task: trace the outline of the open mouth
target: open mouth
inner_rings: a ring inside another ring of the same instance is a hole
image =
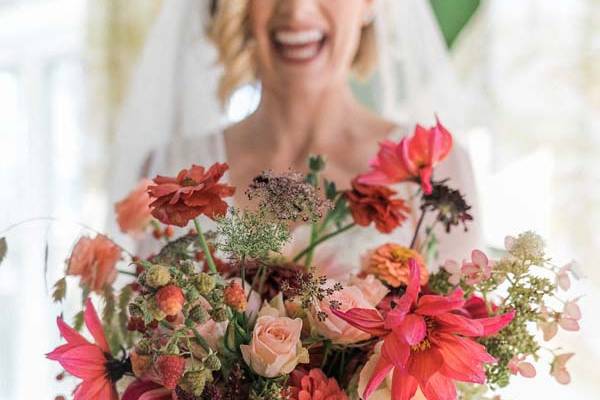
[[[297,30],[281,29],[273,31],[272,38],[272,42],[275,49],[278,54],[283,60],[296,63],[304,63],[312,61],[319,56],[327,40],[327,36],[324,31],[316,29]]]

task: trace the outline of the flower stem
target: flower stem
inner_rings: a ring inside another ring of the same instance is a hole
[[[194,219],[194,225],[197,232],[199,241],[206,258],[207,263],[211,272],[213,273],[217,273],[217,269],[214,261],[203,233],[197,219]]]
[[[305,256],[308,252],[313,250],[320,244],[352,228],[357,224],[351,223],[327,235],[323,236],[310,245],[305,249],[293,258],[293,262],[297,262]]]
[[[422,210],[421,214],[416,227],[415,230],[414,235],[412,239],[410,247],[411,249],[415,249],[415,245],[419,234],[420,229],[422,225],[426,214],[426,210]]]
[[[127,275],[135,277],[137,277],[137,274],[133,272],[122,270],[118,269],[117,272],[121,274]]]
[[[311,265],[314,254],[314,248],[315,250],[314,244],[318,239],[319,234],[317,224],[313,221],[311,228],[311,233],[309,246],[309,250],[306,255],[305,264],[306,269],[310,269],[310,265]]]

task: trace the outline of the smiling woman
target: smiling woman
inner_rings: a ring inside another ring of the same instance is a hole
[[[258,7],[255,2],[239,1],[226,2],[213,0],[212,12],[213,18],[210,35],[219,51],[219,57],[225,68],[219,90],[220,99],[225,102],[236,88],[256,78],[255,58],[252,54],[253,48],[247,44],[253,40],[252,32],[266,22],[260,19],[268,18],[269,8],[260,3]],[[362,16],[351,15],[357,13],[357,6],[352,3],[365,7],[359,2],[348,2],[332,1],[327,3],[330,15],[334,15],[340,21],[361,18],[362,27],[347,38],[342,50],[348,53],[337,60],[344,64],[348,58],[352,59],[352,68],[357,76],[366,78],[372,70],[376,60],[376,48],[374,18],[376,12],[370,4]],[[320,25],[299,27],[271,26],[269,31],[264,32],[263,47],[273,46],[281,56],[291,62],[306,62],[316,57],[333,38],[334,29],[322,21]],[[254,44],[261,45],[260,33]],[[341,26],[352,26],[352,22],[344,22]],[[354,38],[359,34],[358,49]],[[340,32],[337,37],[346,36]],[[266,52],[262,52],[263,58]]]

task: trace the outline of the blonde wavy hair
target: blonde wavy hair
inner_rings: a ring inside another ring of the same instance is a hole
[[[249,0],[211,0],[211,12],[212,18],[209,25],[207,34],[218,50],[218,60],[225,67],[218,86],[218,97],[224,106],[235,90],[244,84],[253,82],[257,79],[256,72],[256,65],[252,48],[248,7]],[[365,79],[369,77],[377,61],[377,49],[374,23],[363,26],[360,42],[352,64],[352,71],[359,79]]]

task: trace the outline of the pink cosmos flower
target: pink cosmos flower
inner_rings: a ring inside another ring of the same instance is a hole
[[[347,311],[332,310],[334,314],[356,327],[373,335],[383,337],[381,356],[362,397],[366,400],[379,386],[388,374],[392,371],[392,397],[397,400],[410,400],[419,387],[427,399],[456,399],[455,380],[476,383],[485,383],[484,364],[497,361],[487,353],[485,347],[470,338],[493,335],[510,323],[514,317],[514,312],[492,317],[475,319],[465,316],[463,292],[459,289],[449,296],[431,295],[420,296],[419,273],[415,260],[410,261],[410,280],[405,293],[384,319],[377,310],[361,309],[351,309]]]
[[[87,340],[74,329],[66,324],[61,317],[57,318],[57,324],[62,336],[67,340],[67,344],[61,345],[46,356],[50,359],[59,362],[66,371],[74,376],[84,381],[74,391],[74,400],[87,400],[91,399],[104,400],[118,400],[115,382],[124,374],[124,369],[120,362],[112,358],[108,344],[106,340],[100,320],[92,303],[88,298],[85,309],[84,316],[85,324],[96,343],[92,343]]]
[[[554,359],[551,366],[551,374],[556,380],[558,382],[565,385],[570,383],[571,379],[569,372],[566,368],[566,364],[575,353],[566,353],[556,356]]]
[[[382,142],[377,157],[370,162],[371,171],[359,177],[358,183],[370,185],[384,185],[406,181],[414,181],[420,183],[425,194],[431,194],[432,190],[431,180],[434,167],[447,157],[452,147],[452,136],[436,117],[437,122],[435,126],[429,129],[417,125],[412,136],[403,139],[398,143],[387,141]]]

